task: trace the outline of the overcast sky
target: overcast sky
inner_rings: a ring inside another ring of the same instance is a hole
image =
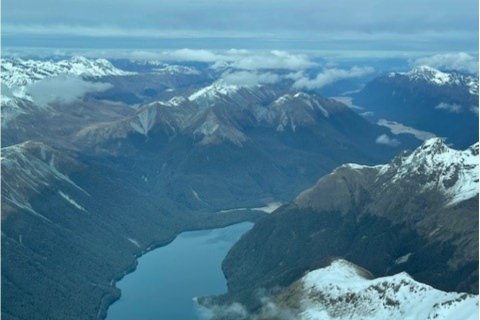
[[[479,4],[477,0],[296,0],[140,0],[2,0],[2,46],[14,46],[100,48],[223,48],[325,50],[380,51],[478,52],[478,20]]]

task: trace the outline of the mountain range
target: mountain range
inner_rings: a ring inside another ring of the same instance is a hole
[[[429,140],[410,155],[402,153],[387,165],[382,165],[404,149],[418,147],[421,141],[408,134],[393,135],[388,128],[371,123],[341,102],[293,89],[284,83],[264,85],[232,85],[207,68],[150,62],[128,62],[124,70],[106,60],[74,57],[61,60],[40,60],[2,59],[2,316],[6,319],[104,319],[108,306],[120,296],[114,283],[136,267],[136,258],[158,246],[167,244],[181,231],[218,227],[246,220],[258,221],[253,230],[234,247],[223,264],[231,293],[220,299],[245,303],[251,309],[258,308],[251,290],[290,285],[312,266],[335,254],[370,270],[375,276],[407,271],[416,279],[440,289],[475,292],[478,259],[473,254],[479,241],[471,233],[478,228],[478,216],[470,216],[478,207],[478,144],[462,152],[450,149],[438,139]],[[258,210],[234,210],[238,208],[256,208],[279,202],[288,203],[269,216]],[[456,224],[447,223],[448,216],[459,215]],[[392,229],[399,236],[391,239]],[[237,266],[238,258],[246,262]]]
[[[317,181],[315,186],[301,193],[293,202],[278,209],[268,216],[258,221],[252,230],[239,240],[228,254],[222,266],[228,282],[229,293],[223,296],[199,301],[207,305],[240,303],[251,312],[256,312],[265,305],[255,292],[260,291],[275,295],[279,289],[290,286],[307,272],[326,265],[334,258],[341,257],[366,269],[377,277],[406,272],[415,280],[445,291],[478,293],[478,142],[464,151],[451,150],[438,137],[427,141],[414,151],[401,153],[386,165],[366,166],[347,163]],[[294,297],[290,303],[300,303]],[[341,308],[341,304],[331,308]]]
[[[391,276],[374,278],[369,271],[343,259],[337,258],[325,263],[321,268],[306,272],[302,277],[286,287],[269,296],[257,291],[257,296],[262,300],[262,306],[255,312],[250,314],[244,306],[236,303],[223,307],[214,306],[212,310],[201,310],[209,315],[209,319],[252,320],[332,320],[357,319],[361,320],[404,319],[428,320],[439,319],[454,319],[473,320],[478,318],[478,296],[470,294],[452,292],[448,293],[434,289],[430,286],[417,282],[404,272]]]
[[[374,113],[371,117],[376,121],[383,119],[396,122],[418,130],[430,132],[439,137],[445,138],[447,142],[458,148],[464,148],[478,141],[478,76],[468,75],[451,71],[442,71],[426,66],[419,66],[408,72],[391,72],[378,77],[367,83],[363,89],[353,95],[353,103],[363,108],[362,112]]]

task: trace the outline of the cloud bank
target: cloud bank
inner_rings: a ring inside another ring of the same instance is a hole
[[[224,73],[221,77],[225,83],[231,85],[250,86],[260,84],[271,84],[279,82],[282,78],[278,75],[270,72],[264,73],[255,72],[249,71],[239,71],[233,72],[227,71],[229,72]]]
[[[306,48],[345,50],[402,50],[421,51],[426,49],[439,52],[451,50],[478,51],[478,1],[458,0],[454,2],[446,0],[429,1],[399,0],[386,1],[368,0],[361,2],[350,0],[327,1],[305,0],[300,3],[292,0],[268,0],[220,1],[208,0],[200,1],[178,0],[166,0],[158,2],[146,0],[128,1],[124,0],[110,1],[94,1],[74,0],[66,1],[46,0],[41,2],[30,0],[3,0],[2,5],[2,45],[5,37],[9,40],[41,35],[47,42],[55,36],[117,39],[116,47],[122,47],[121,39],[135,39],[133,46],[141,39],[160,48],[165,48],[165,42],[150,40],[175,39],[204,40],[197,42],[204,48],[231,48],[233,40],[242,47],[254,43],[250,47],[294,49]]]
[[[389,135],[383,134],[378,137],[377,136],[376,143],[378,144],[382,144],[391,147],[395,147],[399,145],[400,145],[400,143],[397,139],[393,139],[388,136]]]
[[[474,74],[478,74],[479,70],[479,63],[478,59],[464,52],[457,53],[439,54],[427,57],[419,58],[413,61],[413,66],[426,65],[435,68],[440,69],[455,70]]]
[[[41,106],[46,106],[51,103],[61,102],[64,103],[70,103],[82,97],[89,92],[99,92],[107,90],[113,87],[113,84],[98,82],[94,83],[85,81],[77,77],[66,75],[61,75],[56,77],[43,79],[27,86],[26,91],[35,102]]]
[[[374,72],[374,69],[370,67],[358,67],[354,66],[350,70],[340,69],[334,68],[325,70],[318,74],[314,79],[310,79],[306,77],[299,78],[293,85],[293,87],[299,89],[303,88],[310,89],[321,88],[327,85],[343,79],[362,77],[370,74]]]
[[[462,108],[460,105],[456,104],[451,104],[442,102],[442,103],[439,104],[434,108],[440,110],[444,110],[451,113],[460,113]]]

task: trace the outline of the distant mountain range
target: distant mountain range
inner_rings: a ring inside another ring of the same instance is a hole
[[[443,72],[427,66],[421,66],[405,73],[389,73],[376,78],[368,83],[362,90],[353,95],[353,103],[364,108],[363,112],[373,112],[373,120],[384,119],[397,122],[416,129],[433,133],[438,136],[446,138],[447,143],[452,143],[455,147],[464,148],[478,141],[478,109],[479,105],[478,86],[478,77],[454,72]]]
[[[39,60],[25,60],[18,58],[1,58],[1,79],[3,84],[9,87],[16,86],[23,86],[47,78],[57,76],[61,74],[69,74],[89,78],[89,77],[96,78],[110,76],[124,76],[137,74],[134,72],[130,72],[121,70],[115,67],[107,59],[89,59],[79,56],[66,60],[55,61],[49,60],[45,61]]]
[[[375,166],[343,165],[318,181],[315,186],[301,193],[291,204],[283,206],[256,224],[230,251],[223,263],[223,269],[228,281],[229,294],[213,300],[225,304],[239,302],[254,311],[263,306],[254,292],[261,289],[268,293],[275,293],[277,287],[287,287],[303,276],[305,272],[325,265],[325,261],[337,257],[342,257],[372,272],[375,277],[407,272],[416,280],[442,290],[478,293],[478,142],[464,151],[451,150],[439,138],[428,140],[413,152],[400,154],[388,164]],[[322,291],[323,296],[337,295],[339,290],[333,293]],[[342,308],[341,300],[338,306],[332,303],[329,308]],[[290,304],[301,302],[290,296]],[[392,293],[392,299],[403,299]],[[365,316],[361,319],[377,319]],[[207,299],[203,303],[213,303]]]

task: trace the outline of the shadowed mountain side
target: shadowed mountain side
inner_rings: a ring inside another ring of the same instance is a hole
[[[116,281],[135,268],[136,257],[158,246],[168,244],[180,231],[218,227],[258,217],[258,213],[244,212],[213,214],[192,212],[168,199],[139,192],[124,182],[81,162],[73,153],[60,152],[41,143],[31,141],[2,149],[2,319],[99,319],[105,317],[108,305],[118,298],[120,293],[114,286]]]

